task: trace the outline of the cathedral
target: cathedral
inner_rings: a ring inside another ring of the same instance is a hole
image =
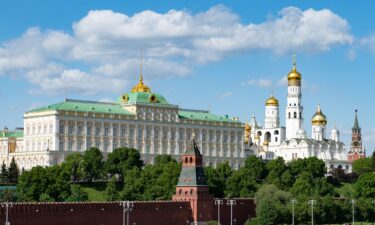
[[[280,122],[279,101],[272,95],[265,101],[265,115],[264,126],[259,125],[254,114],[250,122],[245,125],[245,141],[249,149],[258,156],[266,160],[271,160],[281,156],[287,162],[300,158],[316,157],[323,160],[326,164],[327,169],[341,168],[348,172],[351,172],[351,162],[356,159],[365,157],[361,142],[361,131],[358,124],[358,119],[356,114],[353,130],[353,146],[347,155],[345,144],[340,141],[340,134],[334,125],[332,131],[327,131],[327,125],[328,121],[320,105],[317,106],[316,112],[311,119],[311,137],[308,137],[304,126],[304,117],[302,101],[302,75],[297,70],[295,62],[287,77],[288,82],[287,97],[287,103],[285,115],[285,127],[281,126]]]

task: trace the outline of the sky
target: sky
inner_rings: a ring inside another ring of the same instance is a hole
[[[335,124],[340,131],[341,141],[350,146],[351,131],[354,121],[354,110],[358,109],[359,120],[367,153],[371,154],[375,146],[375,127],[373,93],[375,82],[375,17],[373,1],[331,1],[212,1],[189,0],[183,1],[66,0],[62,1],[36,0],[0,0],[0,127],[6,126],[11,129],[23,126],[23,113],[34,108],[63,101],[65,95],[71,99],[113,101],[119,96],[129,91],[138,81],[140,56],[140,49],[143,49],[143,75],[146,83],[153,92],[161,94],[170,102],[184,108],[209,110],[213,113],[239,117],[242,122],[248,122],[253,112],[261,124],[264,120],[264,101],[273,93],[280,100],[281,121],[285,126],[286,86],[286,76],[292,67],[292,54],[296,55],[297,68],[303,77],[304,127],[311,135],[311,119],[319,103],[328,119],[327,136]]]

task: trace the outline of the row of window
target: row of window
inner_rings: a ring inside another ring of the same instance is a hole
[[[151,128],[145,128],[139,127],[137,131],[137,138],[141,139],[145,137],[146,138],[151,138],[160,139],[170,139],[175,140],[177,137],[177,132],[173,130],[169,132],[167,128],[158,129],[154,129],[153,136]],[[89,136],[93,135],[100,136],[100,135],[107,136],[118,136],[125,137],[127,134],[127,127],[113,127],[111,130],[110,127],[104,127],[98,126],[92,127],[91,125],[87,125],[85,134]],[[82,135],[83,133],[83,125],[78,125],[76,129],[74,125],[70,125],[60,124],[59,131],[60,134],[65,134],[63,133]],[[209,134],[203,132],[201,137],[202,141],[215,141],[213,132],[209,132]],[[178,135],[179,139],[183,139],[190,140],[192,135],[193,134],[189,131],[185,134],[183,130],[179,130]],[[235,134],[228,135],[227,133],[223,133],[222,137],[223,142],[235,142]],[[135,129],[130,126],[128,135],[130,138],[134,138]],[[238,142],[242,142],[242,134],[240,131],[237,137]],[[216,135],[216,140],[220,140],[222,134],[218,133]],[[200,139],[198,135],[196,138]],[[65,131],[67,126],[67,132]]]

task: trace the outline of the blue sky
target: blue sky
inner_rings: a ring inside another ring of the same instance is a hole
[[[285,76],[290,71],[292,54],[297,54],[297,66],[304,79],[303,96],[305,128],[310,134],[310,119],[319,103],[329,120],[328,129],[332,128],[334,121],[340,130],[342,139],[347,145],[350,140],[350,130],[353,124],[354,109],[358,108],[360,123],[363,130],[364,144],[370,154],[375,147],[375,121],[373,117],[374,106],[372,98],[375,81],[375,25],[374,2],[370,1],[340,1],[290,1],[237,1],[120,1],[84,0],[58,1],[36,0],[32,1],[2,0],[0,4],[0,77],[0,127],[7,126],[11,128],[22,126],[22,114],[32,108],[62,101],[65,87],[69,98],[93,100],[111,100],[127,91],[137,82],[139,70],[139,49],[144,48],[144,78],[153,91],[162,94],[168,101],[186,108],[209,109],[215,113],[239,117],[244,122],[250,119],[251,114],[255,113],[259,122],[263,122],[264,102],[272,91],[279,100],[283,125],[286,100]]]

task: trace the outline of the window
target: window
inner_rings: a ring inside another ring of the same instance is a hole
[[[126,133],[126,127],[121,127],[121,136],[124,137]]]
[[[113,149],[116,149],[118,147],[116,142],[113,142]]]
[[[155,129],[154,134],[154,138],[157,139],[159,138],[159,130],[157,129]]]
[[[109,136],[109,127],[105,127],[104,130],[104,136]]]
[[[294,112],[294,118],[297,118],[297,112]]]
[[[118,128],[117,127],[113,127],[113,132],[112,130],[113,136],[117,137],[115,136],[117,136]]]
[[[47,125],[44,125],[44,129],[43,132],[46,133],[47,133]]]
[[[107,152],[109,148],[109,143],[110,142],[106,141],[104,143],[104,151]]]
[[[167,139],[168,133],[169,132],[165,129],[163,129],[163,137],[161,138],[166,139]]]
[[[78,151],[82,151],[83,150],[82,147],[83,145],[81,141],[80,140],[77,144],[77,149]]]
[[[91,135],[92,131],[90,130],[92,129],[90,125],[88,125],[86,129],[87,129],[86,132],[87,135]]]
[[[96,141],[95,143],[95,147],[98,148],[100,148],[100,141]]]
[[[175,132],[173,131],[171,131],[171,139],[174,140],[175,140]]]
[[[92,147],[91,142],[90,140],[87,140],[86,145],[86,149],[90,149]]]
[[[70,141],[68,143],[68,150],[71,151],[72,151],[73,147],[73,143],[74,142]]]
[[[74,129],[74,125],[69,125],[68,128],[68,134],[73,134]]]
[[[65,133],[64,132],[65,127],[64,124],[60,124],[59,129],[59,133],[61,134]],[[33,130],[34,130],[34,129],[33,128]]]
[[[289,111],[288,116],[288,118],[291,118],[291,113]]]
[[[65,141],[61,140],[59,142],[59,150],[64,150],[64,142]],[[35,146],[33,142],[32,147],[32,149],[33,151]]]
[[[138,139],[142,139],[143,135],[143,129],[142,128],[138,128]]]
[[[203,133],[202,136],[202,141],[206,141],[206,133]]]
[[[101,127],[97,126],[95,128],[95,135],[98,136],[100,135],[100,128]]]
[[[224,133],[223,138],[223,142],[227,142],[227,137],[228,139],[227,134]]]
[[[300,112],[299,115],[302,120],[302,112]]]
[[[189,132],[187,132],[186,139],[189,140],[191,139],[191,133]]]
[[[129,133],[129,137],[132,138],[134,137],[134,129],[132,128],[130,128]]]
[[[49,128],[49,133],[52,134],[53,132],[53,125],[50,125]]]
[[[82,125],[78,125],[77,132],[78,135],[81,135],[82,134],[83,126]]]
[[[151,134],[151,129],[149,128],[147,128],[146,133],[146,138],[150,138]]]

